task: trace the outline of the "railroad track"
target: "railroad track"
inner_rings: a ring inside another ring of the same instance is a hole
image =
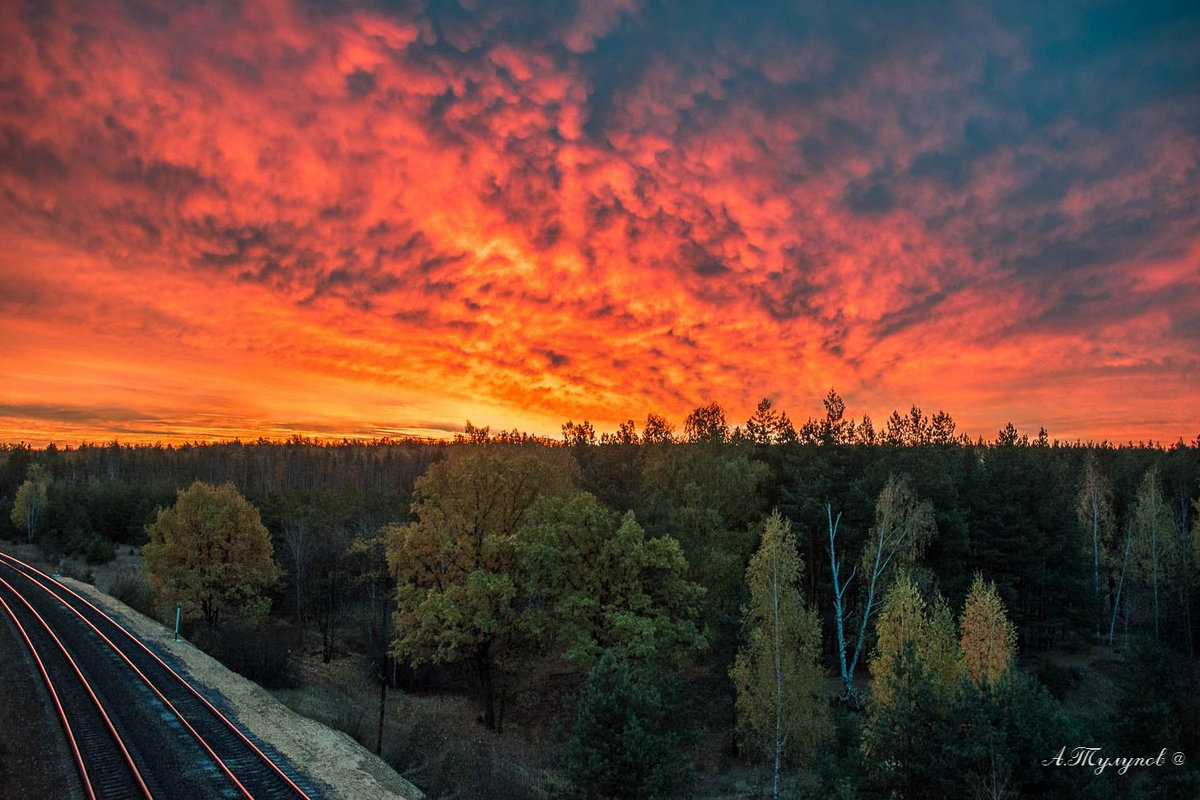
[[[166,661],[84,597],[19,560],[0,553],[0,606],[13,620],[32,653],[57,709],[88,798],[253,798],[257,800],[317,800],[319,794],[304,778],[228,717]]]

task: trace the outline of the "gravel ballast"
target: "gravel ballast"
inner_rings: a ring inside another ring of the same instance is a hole
[[[294,712],[256,684],[230,670],[186,641],[175,642],[170,630],[88,585],[63,577],[62,582],[111,615],[146,642],[169,654],[184,667],[191,679],[226,699],[225,706],[234,709],[238,720],[254,735],[274,748],[322,789],[327,797],[354,800],[370,798],[402,798],[413,800],[425,797],[421,791],[390,768],[387,764],[346,735]]]

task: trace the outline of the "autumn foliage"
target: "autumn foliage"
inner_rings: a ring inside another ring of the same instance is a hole
[[[216,627],[221,617],[231,613],[260,616],[268,607],[261,593],[279,578],[279,571],[272,559],[273,549],[269,533],[262,523],[259,512],[230,484],[214,486],[197,481],[189,489],[180,492],[173,507],[160,510],[155,521],[148,529],[149,541],[143,549],[143,559],[157,597],[171,605],[180,600],[188,610],[197,610],[210,629]]]

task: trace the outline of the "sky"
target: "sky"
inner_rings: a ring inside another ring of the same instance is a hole
[[[717,400],[735,425],[765,396],[797,420],[822,414],[821,397],[836,387],[852,416],[871,415],[878,427],[893,409],[947,410],[968,435],[992,438],[1005,423],[1062,439],[1190,441],[1200,432],[1200,10],[1196,2],[642,2],[638,0],[398,2],[177,1],[74,2],[0,0],[0,442],[169,441],[242,437],[447,435],[465,423],[555,435],[563,421],[588,419],[601,431],[654,411],[679,426],[690,409]]]

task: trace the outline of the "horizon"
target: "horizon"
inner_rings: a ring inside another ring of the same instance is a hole
[[[823,416],[821,398],[835,385],[854,420],[868,414],[880,431],[894,409],[946,410],[969,437],[991,441],[1005,424],[1061,442],[1191,442],[1200,432],[1200,27],[1200,6],[1188,2],[1085,4],[1063,9],[1033,2],[879,4],[868,9],[613,0],[545,5],[507,0],[474,11],[449,0],[379,7],[375,2],[123,3],[78,8],[8,4],[0,9],[0,239],[1,443],[179,443],[307,437],[325,440],[455,436],[467,421],[559,439],[563,421],[589,419],[599,432],[656,412],[677,427],[693,408],[719,401],[733,429],[766,397],[796,423]]]
[[[180,433],[170,438],[122,438],[30,441],[26,440],[0,440],[0,450],[27,447],[38,452],[52,447],[65,452],[114,446],[138,448],[239,445],[244,446],[286,446],[294,443],[322,447],[412,444],[446,445],[479,443],[472,439],[473,432],[487,442],[503,443],[513,437],[550,446],[572,446],[567,439],[567,427],[577,423],[569,418],[553,434],[484,424],[476,425],[469,419],[456,428],[433,435],[401,432],[372,436],[308,435],[295,431],[275,437],[254,433],[224,437],[199,437]],[[951,446],[999,446],[1008,425],[1012,425],[1018,446],[1036,446],[1043,431],[1050,446],[1110,449],[1147,449],[1168,450],[1179,446],[1200,447],[1200,432],[1190,439],[1180,436],[1173,440],[1064,439],[1053,435],[1042,426],[1036,432],[1023,429],[1008,421],[991,435],[972,434],[955,426]],[[772,411],[786,415],[800,438],[790,445],[801,446],[919,447],[938,445],[929,441],[906,444],[885,441],[884,432],[889,418],[871,421],[877,439],[873,442],[851,441],[818,442],[805,440],[801,430],[804,424],[821,425],[825,418],[810,417],[805,420],[792,419],[785,409],[772,407]],[[672,435],[671,444],[695,443],[684,435],[684,423],[658,417],[666,422]],[[728,420],[728,434],[724,442],[733,444],[739,436],[748,437],[745,421]],[[594,427],[595,440],[585,444],[604,446],[611,443],[605,439],[618,433],[617,426],[610,430]],[[640,440],[633,443],[638,446],[646,444],[640,437],[648,420],[631,419]],[[846,416],[844,422],[857,426],[864,418]],[[771,441],[770,446],[790,446],[787,442]],[[590,420],[580,419],[578,425],[590,425]],[[918,408],[928,423],[931,417]]]

